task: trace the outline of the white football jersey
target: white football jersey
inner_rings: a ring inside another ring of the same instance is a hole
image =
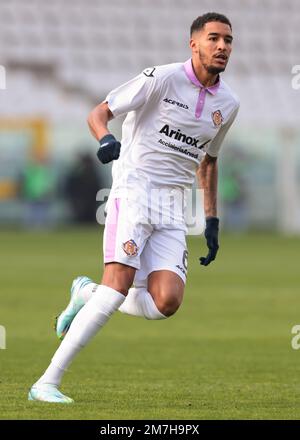
[[[195,176],[195,172],[205,153],[215,157],[218,155],[222,142],[238,111],[239,101],[237,97],[222,79],[212,87],[206,88],[202,85],[194,74],[191,59],[183,63],[176,63],[160,66],[145,69],[141,74],[110,92],[105,100],[114,117],[127,114],[122,127],[121,152],[118,160],[114,161],[112,170],[113,180],[112,192],[116,198],[124,189],[143,181],[149,182],[155,187],[170,187],[183,189],[192,187]]]

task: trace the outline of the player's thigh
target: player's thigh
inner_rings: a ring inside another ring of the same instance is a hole
[[[178,229],[172,229],[163,228],[159,229],[155,229],[149,238],[146,244],[143,252],[141,256],[141,270],[137,272],[136,277],[147,278],[149,274],[155,271],[161,271],[163,270],[170,271],[178,276],[182,280],[184,285],[186,283],[188,254],[185,236],[185,231]],[[175,281],[178,277],[174,277]]]
[[[173,304],[175,311],[182,301],[187,273],[187,252],[185,234],[182,230],[170,229],[162,229],[154,230],[147,242],[141,257],[141,269],[136,272],[134,282],[137,286],[142,285],[147,278],[147,288],[157,304],[168,306]]]
[[[137,202],[126,198],[109,199],[107,207],[107,214],[104,231],[103,240],[103,247],[105,268],[102,283],[126,294],[127,291],[131,285],[135,274],[136,269],[140,269],[140,258],[147,240],[151,232],[152,227],[142,221],[141,210]]]

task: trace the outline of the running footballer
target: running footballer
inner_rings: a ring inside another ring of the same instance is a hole
[[[113,161],[113,183],[108,202],[103,244],[104,258],[104,271],[100,285],[85,276],[74,279],[71,289],[71,301],[56,321],[56,334],[62,341],[45,373],[30,389],[28,399],[61,403],[72,403],[72,399],[59,392],[62,376],[76,355],[105,324],[114,312],[118,311],[152,320],[165,319],[174,314],[182,303],[187,273],[187,250],[185,237],[187,230],[184,218],[184,209],[174,205],[181,198],[176,196],[171,204],[162,206],[154,201],[155,222],[149,214],[149,195],[163,189],[171,194],[181,194],[192,185],[196,175],[204,194],[204,208],[206,220],[205,236],[208,248],[208,256],[200,258],[200,263],[206,267],[217,256],[219,222],[217,210],[217,159],[224,137],[236,117],[239,106],[238,98],[220,76],[225,69],[232,51],[232,25],[226,16],[215,13],[208,13],[199,17],[192,23],[190,39],[191,57],[188,61],[147,68],[139,75],[109,93],[104,101],[91,112],[88,119],[90,130],[99,143],[98,157],[103,164]],[[109,132],[108,121],[120,115],[127,115],[122,128],[122,138],[120,142]],[[160,217],[167,212],[169,222],[161,222]]]

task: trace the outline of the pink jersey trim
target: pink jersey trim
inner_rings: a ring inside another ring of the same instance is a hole
[[[120,202],[120,198],[116,198],[111,201],[112,205],[108,210],[105,227],[106,231],[106,239],[104,257],[105,262],[113,260],[115,257],[115,253],[116,241],[118,222]]]
[[[196,76],[193,67],[191,58],[184,63],[184,69],[187,76],[191,82],[195,85],[200,88],[197,102],[195,111],[195,115],[198,120],[201,117],[203,110],[205,102],[206,92],[208,92],[214,96],[217,92],[219,88],[220,84],[220,80],[215,84],[212,86],[208,87],[204,87],[200,82]]]

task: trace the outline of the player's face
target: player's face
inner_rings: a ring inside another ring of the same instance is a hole
[[[199,31],[194,33],[191,38],[190,45],[194,54],[199,57],[199,61],[209,74],[217,74],[224,71],[228,62],[232,48],[232,33],[229,25],[218,22],[210,22],[205,24],[204,28]]]

